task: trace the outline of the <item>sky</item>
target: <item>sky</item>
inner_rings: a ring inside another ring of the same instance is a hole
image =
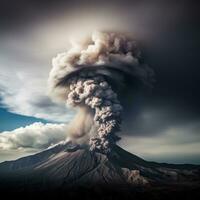
[[[0,15],[0,161],[13,159],[40,151],[62,140],[66,134],[66,124],[73,118],[75,111],[52,101],[47,94],[47,82],[48,74],[51,68],[51,61],[53,57],[69,48],[71,38],[78,38],[85,34],[94,30],[115,30],[131,34],[138,42],[145,62],[154,69],[157,78],[152,91],[149,95],[135,97],[135,102],[130,109],[134,111],[134,115],[125,122],[122,131],[122,139],[119,144],[125,149],[146,159],[160,162],[183,163],[195,163],[200,164],[200,95],[199,90],[200,80],[199,76],[200,48],[199,3],[191,0],[173,1],[155,0],[109,1],[79,1],[21,0],[17,1],[1,0]]]

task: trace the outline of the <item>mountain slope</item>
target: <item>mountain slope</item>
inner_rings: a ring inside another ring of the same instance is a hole
[[[61,144],[37,154],[21,158],[15,161],[8,161],[0,164],[0,182],[1,188],[11,187],[14,188],[28,188],[32,190],[41,190],[73,187],[75,186],[92,187],[95,185],[109,186],[118,184],[123,185],[123,187],[135,186],[140,187],[156,185],[189,184],[198,184],[200,179],[200,167],[195,165],[178,165],[150,162],[144,160],[128,152],[117,146],[113,148],[112,152],[108,155],[96,152],[91,152],[86,148],[68,143],[66,144]]]

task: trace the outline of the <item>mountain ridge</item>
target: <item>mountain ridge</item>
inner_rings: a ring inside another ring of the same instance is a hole
[[[28,156],[12,161],[6,161],[0,164],[0,191],[8,195],[12,190],[12,193],[21,194],[27,193],[28,197],[31,195],[39,197],[44,193],[49,197],[55,194],[57,199],[57,195],[63,194],[64,198],[71,195],[77,198],[81,195],[82,199],[98,199],[103,199],[107,196],[117,199],[128,198],[136,196],[140,199],[145,199],[150,196],[153,199],[167,199],[166,192],[175,196],[179,195],[185,197],[185,193],[189,194],[194,193],[199,195],[200,183],[200,166],[188,164],[171,164],[151,162],[145,160],[137,156],[126,151],[118,146],[114,146],[110,154],[104,154],[100,152],[92,152],[85,146],[77,145],[69,142],[60,144],[36,154]],[[178,195],[173,195],[175,191]]]
[[[27,175],[32,177],[32,174],[39,177],[43,174],[42,177],[45,177],[45,180],[55,179],[61,181],[67,185],[67,182],[75,182],[82,185],[82,182],[96,182],[105,183],[109,182],[114,183],[122,183],[140,185],[145,185],[148,183],[152,183],[159,182],[166,183],[171,180],[179,182],[188,178],[191,181],[197,180],[197,176],[199,179],[199,172],[200,166],[188,164],[173,164],[150,162],[128,152],[118,146],[114,146],[112,151],[108,156],[99,152],[90,152],[86,147],[82,147],[79,145],[74,145],[70,143],[65,144],[60,144],[39,153],[18,159],[14,161],[6,161],[0,164],[0,176],[7,174],[7,176],[14,176],[20,179],[20,175]]]

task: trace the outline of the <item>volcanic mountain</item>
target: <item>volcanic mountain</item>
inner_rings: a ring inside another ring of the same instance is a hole
[[[200,181],[200,166],[187,164],[179,165],[160,163],[146,161],[139,157],[124,150],[117,145],[113,147],[112,151],[108,156],[100,152],[90,152],[87,147],[73,144],[69,142],[67,143],[59,144],[42,152],[13,161],[7,161],[0,164],[0,183],[1,191],[18,191],[22,192],[31,191],[68,191],[78,187],[87,190],[95,189],[95,191],[104,188],[117,189],[118,192],[125,190],[127,196],[127,191],[138,190],[151,190],[155,188],[170,188],[170,190],[175,187],[178,188],[198,188]]]

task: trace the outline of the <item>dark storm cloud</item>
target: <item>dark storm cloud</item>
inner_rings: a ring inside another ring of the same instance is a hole
[[[1,17],[1,26],[5,27],[6,28],[14,28],[18,26],[22,28],[31,24],[29,23],[34,20],[39,20],[42,14],[48,16],[49,14],[48,13],[53,11],[53,9],[55,9],[60,5],[59,1],[57,2],[50,0],[41,0],[43,1],[35,0],[37,1],[31,0],[21,0],[17,1],[7,0],[2,0],[0,1],[1,5],[0,7]],[[62,3],[65,1],[61,1]]]
[[[190,0],[184,1],[120,1],[100,1],[69,1],[34,1],[28,0],[10,1],[1,1],[0,12],[1,32],[12,34],[11,29],[27,29],[35,22],[47,19],[55,14],[66,13],[72,12],[74,8],[89,10],[95,6],[104,13],[104,8],[108,7],[112,13],[112,9],[117,8],[122,17],[126,16],[128,26],[132,28],[135,36],[139,41],[142,47],[145,62],[155,69],[157,82],[155,83],[153,93],[141,101],[136,99],[135,113],[130,123],[134,124],[135,132],[142,134],[157,134],[169,126],[175,126],[182,123],[186,124],[191,122],[200,120],[200,105],[199,107],[200,98],[199,89],[200,81],[199,77],[200,71],[199,65],[200,61],[199,52],[200,54],[200,27],[198,22],[199,18],[199,2]],[[149,119],[143,116],[151,116]]]
[[[123,130],[125,134],[129,135],[133,135],[138,137],[143,136],[149,137],[150,136],[155,136],[163,134],[169,129],[187,125],[190,126],[191,123],[196,123],[198,131],[196,130],[189,130],[188,134],[194,133],[192,132],[198,133],[200,129],[200,120],[199,115],[198,113],[191,110],[186,109],[184,110],[175,104],[176,105],[166,105],[166,101],[164,105],[139,105],[143,107],[134,113],[137,113],[133,116],[131,116],[132,120],[125,120],[125,122],[123,126]]]

